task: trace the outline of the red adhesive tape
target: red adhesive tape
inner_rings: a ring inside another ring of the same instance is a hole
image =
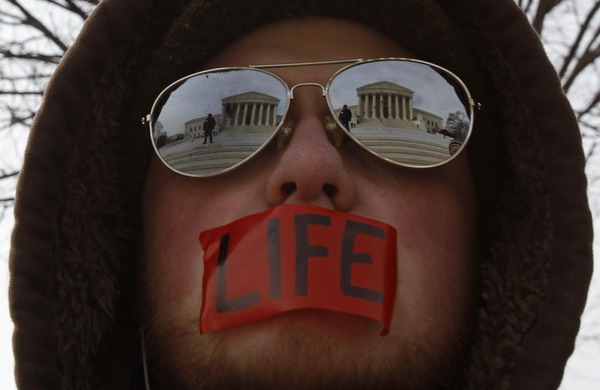
[[[388,334],[396,286],[396,232],[393,227],[381,222],[351,214],[304,204],[278,206],[272,209],[245,217],[226,225],[201,232],[199,239],[205,252],[204,259],[203,295],[200,317],[200,332],[205,333],[241,325],[292,310],[310,308],[333,310],[371,318],[384,324],[382,335]]]

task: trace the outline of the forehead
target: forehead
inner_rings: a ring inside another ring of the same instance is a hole
[[[202,67],[206,69],[230,66],[243,66],[264,64],[319,61],[358,58],[367,59],[385,57],[413,57],[409,51],[397,42],[377,31],[361,24],[345,20],[316,17],[286,20],[264,26],[246,35],[221,51]],[[314,67],[284,68],[270,70],[292,84],[309,80],[324,83],[331,74],[344,65],[334,64]]]

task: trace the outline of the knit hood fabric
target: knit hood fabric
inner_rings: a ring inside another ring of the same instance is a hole
[[[10,308],[15,327],[13,340],[19,389],[143,389],[136,293],[142,187],[150,156],[146,129],[138,123],[160,91],[173,81],[195,71],[216,52],[253,29],[284,18],[314,15],[354,20],[378,30],[401,42],[420,58],[447,67],[464,80],[483,107],[478,114],[469,152],[478,196],[479,231],[477,268],[478,292],[473,339],[464,374],[466,389],[555,389],[560,385],[566,360],[572,352],[592,271],[592,226],[586,195],[585,162],[576,120],[538,38],[513,0],[404,0],[400,1],[306,0],[194,0],[102,0],[53,76],[33,126],[18,187],[10,264]]]

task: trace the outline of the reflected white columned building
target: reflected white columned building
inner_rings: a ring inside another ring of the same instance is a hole
[[[418,108],[414,108],[413,111],[415,116],[413,119],[413,123],[415,123],[419,129],[425,130],[429,133],[436,134],[444,128],[444,119],[441,117],[432,113]]]
[[[257,132],[271,132],[275,126],[277,126],[280,120],[277,110],[280,100],[272,96],[255,91],[251,91],[229,97],[222,99],[222,121],[221,123],[223,131],[250,133]]]
[[[334,92],[335,106],[334,113],[338,116],[344,104],[354,113],[349,131],[352,137],[365,147],[393,161],[402,162],[409,165],[420,166],[437,163],[446,159],[450,156],[449,146],[451,141],[438,133],[444,128],[444,108],[439,108],[438,100],[432,98],[422,91],[414,91],[402,85],[386,80],[352,88],[352,85],[344,86],[336,85],[332,88]],[[423,106],[436,112],[424,111]]]
[[[232,134],[263,133],[271,133],[279,123],[282,117],[276,113],[281,100],[269,95],[255,91],[251,91],[240,94],[231,96],[221,99],[222,106],[221,113],[212,113],[216,123],[215,132],[225,132]],[[184,134],[186,139],[190,140],[204,136],[202,126],[207,116],[202,116],[186,122]]]
[[[443,128],[443,119],[439,116],[424,110],[413,107],[414,91],[400,85],[387,81],[383,81],[362,86],[356,89],[358,97],[358,103],[357,114],[360,119],[358,127],[371,127],[376,126],[393,127],[397,127],[405,129],[420,130],[426,131],[434,134],[438,131]]]
[[[386,124],[388,121],[390,125],[397,126],[399,121],[407,122],[401,127],[417,129],[411,122],[413,115],[413,106],[412,101],[414,93],[413,91],[397,84],[386,81],[381,81],[363,86],[356,89],[358,97],[358,115],[361,117],[360,126],[367,126],[374,122]]]

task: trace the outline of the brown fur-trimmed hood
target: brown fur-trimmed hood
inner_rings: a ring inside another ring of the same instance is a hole
[[[15,328],[14,341],[17,385],[22,389],[143,389],[135,297],[136,265],[139,237],[141,188],[150,155],[139,120],[148,110],[157,93],[169,83],[194,70],[225,45],[258,26],[286,17],[313,15],[346,18],[367,24],[402,42],[421,58],[446,66],[465,80],[483,105],[469,151],[480,202],[479,303],[470,361],[464,377],[469,389],[555,389],[559,385],[566,360],[572,352],[591,274],[592,227],[586,196],[585,164],[577,122],[535,33],[513,0],[381,0],[368,2],[349,0],[176,0],[172,1],[102,0],[53,76],[32,130],[19,183],[15,209],[16,223],[12,239],[10,301]],[[209,18],[222,21],[218,32],[194,21]],[[195,53],[191,56],[174,56],[184,51]]]

